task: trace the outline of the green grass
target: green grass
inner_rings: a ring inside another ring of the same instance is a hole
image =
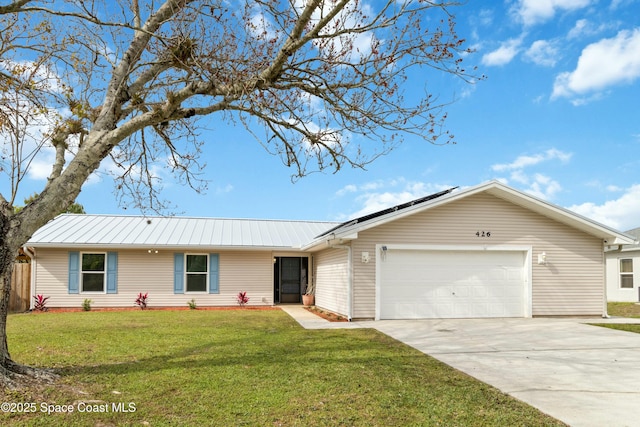
[[[640,305],[635,303],[623,302],[608,302],[608,312],[609,316],[635,318],[640,318]],[[640,324],[595,324],[593,325],[636,333],[640,333]]]
[[[25,425],[142,425],[300,426],[465,426],[564,425],[539,411],[374,330],[304,330],[285,313],[278,311],[190,311],[81,312],[10,315],[8,322],[9,346],[14,359],[29,365],[54,368],[62,375],[57,386],[18,392],[4,391],[3,401],[36,403],[37,412],[28,414],[0,414],[0,424]],[[40,411],[42,402],[58,405],[71,404],[75,410],[72,414],[45,414]],[[94,405],[108,405],[109,413],[79,413],[79,401],[94,401]],[[136,412],[114,412],[111,404],[125,404],[132,402]]]
[[[629,302],[609,302],[607,305],[608,314],[611,316],[623,317],[640,318],[640,304]]]

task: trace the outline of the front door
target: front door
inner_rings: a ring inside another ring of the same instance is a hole
[[[275,301],[281,303],[300,303],[302,290],[306,286],[307,274],[307,258],[295,257],[277,257],[274,267],[275,289]]]

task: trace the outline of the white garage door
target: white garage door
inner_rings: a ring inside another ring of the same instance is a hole
[[[524,317],[526,292],[524,264],[526,252],[518,251],[456,251],[389,249],[384,252],[379,261],[379,319],[453,318]]]

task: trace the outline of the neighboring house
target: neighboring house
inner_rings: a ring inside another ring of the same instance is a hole
[[[632,244],[608,245],[605,250],[606,266],[607,300],[614,302],[640,302],[640,245],[637,240],[640,240],[640,228],[635,228],[624,233],[636,238],[636,242]]]
[[[581,315],[601,315],[606,314],[604,258],[604,245],[632,244],[635,239],[564,209],[518,191],[494,180],[484,184],[458,191],[451,189],[340,224],[327,222],[165,217],[141,217],[98,215],[61,215],[37,231],[27,245],[33,256],[33,293],[50,296],[49,307],[80,307],[85,298],[91,299],[95,307],[131,307],[138,292],[149,292],[149,306],[184,306],[193,298],[199,306],[233,306],[238,292],[247,291],[251,306],[298,302],[308,283],[315,283],[316,305],[354,319],[517,317]]]

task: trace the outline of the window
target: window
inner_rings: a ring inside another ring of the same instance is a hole
[[[204,254],[200,255],[196,255],[186,254],[186,292],[207,292],[208,270],[208,255]]]
[[[196,254],[174,253],[174,294],[183,294],[186,292],[194,292],[202,293],[207,292],[211,294],[219,294],[219,281],[220,259],[220,255],[215,253],[205,254]]]
[[[82,292],[104,292],[105,288],[105,279],[106,253],[82,253],[81,270],[81,285]]]
[[[634,288],[633,281],[633,259],[620,259],[620,288]]]

